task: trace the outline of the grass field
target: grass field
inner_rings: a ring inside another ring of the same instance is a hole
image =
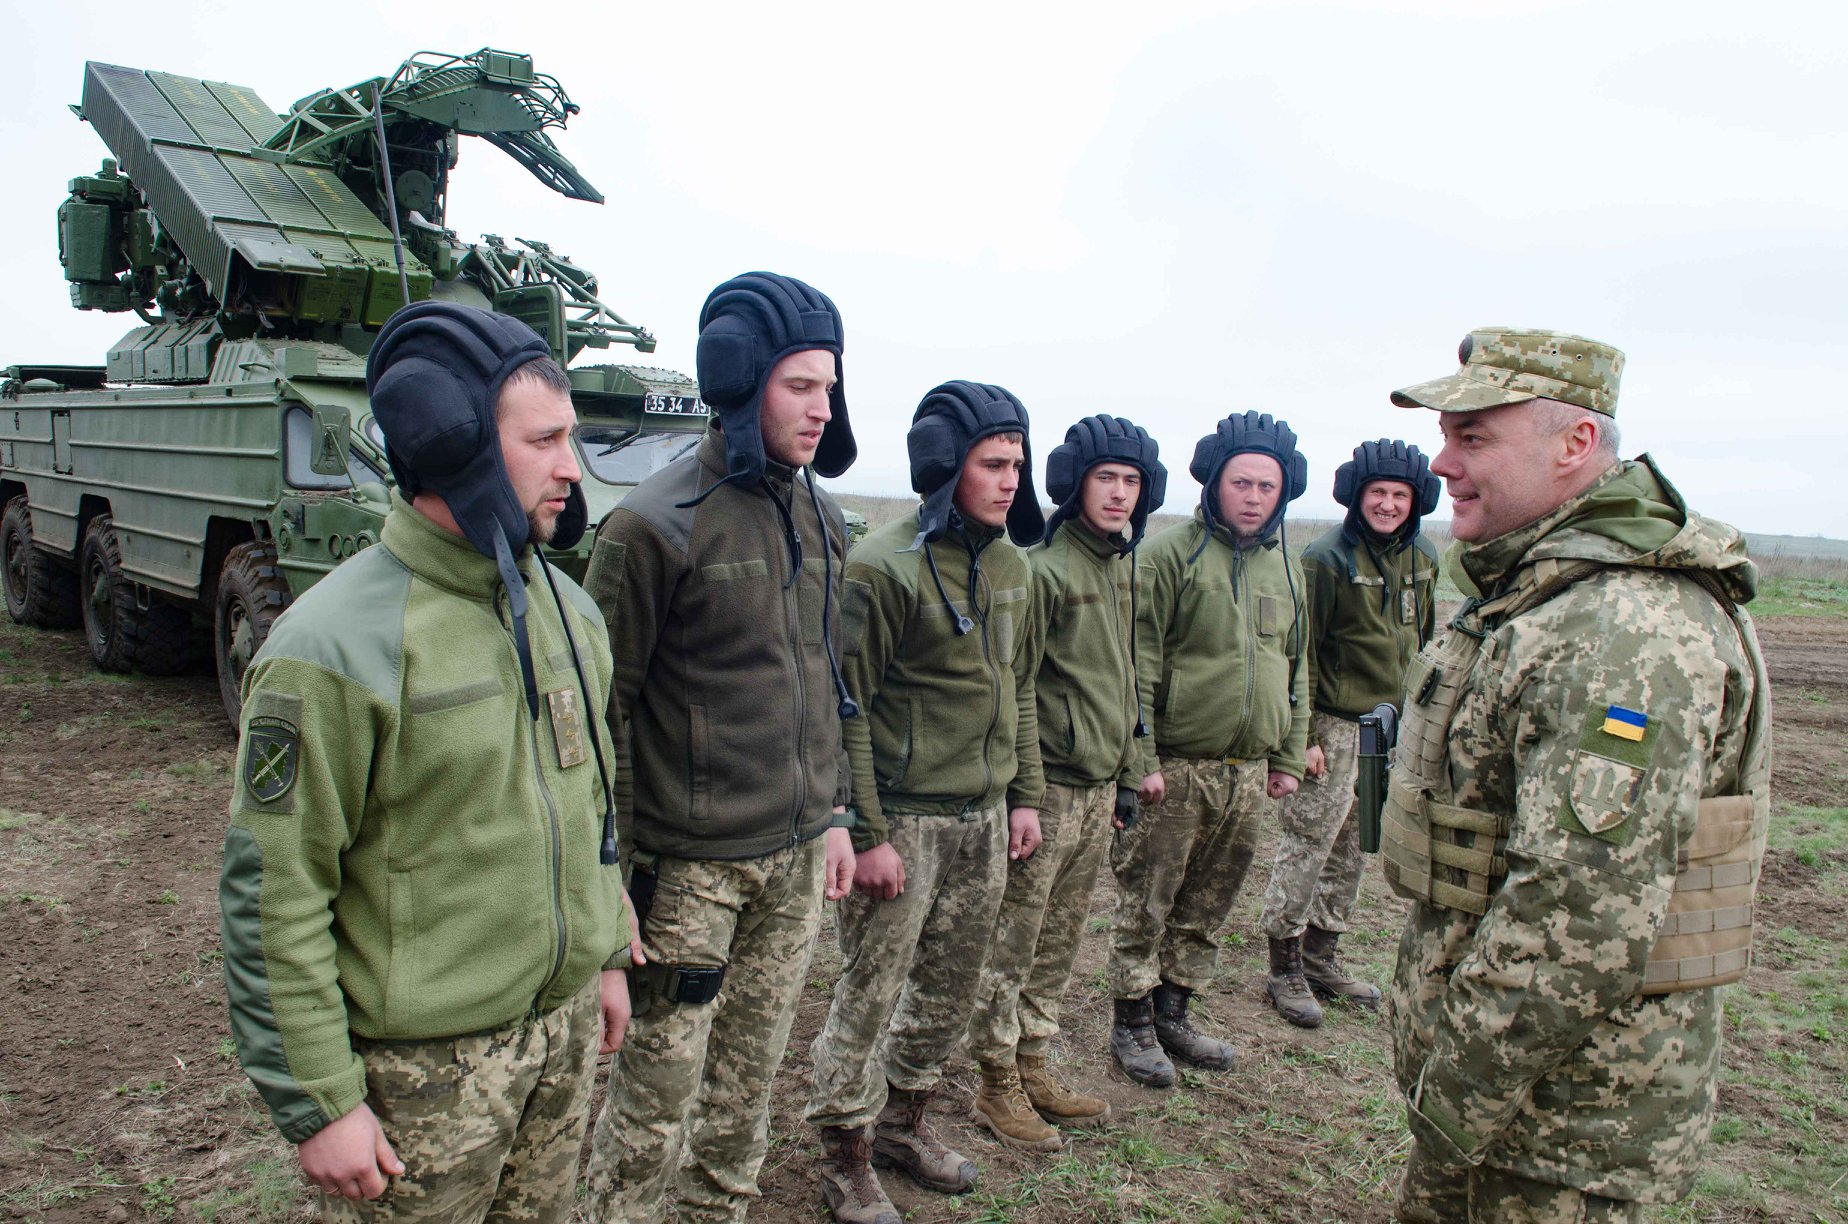
[[[109,677],[92,670],[81,635],[0,624],[0,1150],[0,1219],[59,1224],[98,1221],[305,1221],[314,1205],[236,1061],[226,1033],[215,892],[234,749],[211,676]],[[887,1179],[909,1220],[922,1222],[1385,1221],[1406,1148],[1402,1106],[1390,1078],[1386,1026],[1374,1015],[1338,1013],[1313,1034],[1289,1029],[1265,1006],[1263,941],[1254,932],[1269,844],[1224,935],[1221,981],[1201,998],[1202,1024],[1237,1044],[1243,1063],[1229,1075],[1186,1074],[1174,1090],[1154,1093],[1124,1081],[1105,1053],[1109,1001],[1101,979],[1113,886],[1106,871],[1099,884],[1055,1055],[1064,1073],[1113,1101],[1116,1125],[1048,1160],[1003,1151],[967,1120],[975,1072],[958,1059],[931,1114],[942,1132],[983,1167],[978,1192],[948,1199]],[[1750,979],[1725,994],[1727,1042],[1718,1121],[1700,1184],[1684,1204],[1649,1210],[1650,1221],[1848,1221],[1848,580],[1835,561],[1770,556],[1759,620],[1774,683],[1777,745],[1773,839],[1761,893],[1761,952]],[[825,928],[779,1083],[758,1221],[813,1221],[820,1216],[814,1136],[800,1122],[811,1038],[825,1012],[839,956]],[[1345,952],[1374,981],[1389,977],[1403,908],[1370,869]]]

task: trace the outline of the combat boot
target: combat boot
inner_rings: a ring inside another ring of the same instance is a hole
[[[1028,1151],[1051,1152],[1062,1149],[1064,1144],[1056,1129],[1048,1125],[1034,1109],[1023,1088],[1020,1076],[1013,1065],[982,1063],[980,1069],[982,1083],[973,1105],[973,1117],[986,1125],[1003,1144]]]
[[[925,1107],[935,1089],[908,1091],[888,1084],[888,1099],[873,1127],[873,1161],[876,1166],[898,1168],[924,1187],[948,1194],[962,1194],[973,1187],[978,1173],[974,1162],[946,1146],[935,1134],[925,1118]]]
[[[871,1167],[872,1143],[865,1126],[857,1127],[821,1127],[823,1155],[818,1172],[824,1199],[837,1224],[901,1224],[901,1218],[884,1191]]]
[[[1043,1055],[1022,1055],[1017,1055],[1017,1071],[1027,1099],[1038,1115],[1054,1125],[1083,1128],[1107,1126],[1111,1118],[1110,1104],[1103,1099],[1075,1092],[1052,1074]]]
[[[1118,1064],[1132,1080],[1153,1087],[1169,1087],[1175,1082],[1175,1068],[1160,1048],[1154,1028],[1154,1015],[1152,1001],[1146,995],[1139,998],[1114,1000],[1115,1022],[1111,1034],[1111,1050]]]
[[[1312,1029],[1320,1026],[1324,1014],[1305,978],[1305,961],[1301,937],[1287,939],[1270,938],[1270,968],[1266,983],[1268,993],[1277,1012],[1294,1026]]]
[[[1302,974],[1315,995],[1325,1000],[1343,1002],[1369,1010],[1378,1010],[1382,993],[1374,984],[1350,978],[1339,959],[1337,950],[1340,934],[1312,926],[1307,927],[1302,943]]]
[[[1174,1057],[1203,1069],[1229,1071],[1236,1065],[1236,1055],[1233,1046],[1196,1030],[1186,1014],[1193,990],[1163,981],[1153,992],[1155,1034],[1162,1047]]]

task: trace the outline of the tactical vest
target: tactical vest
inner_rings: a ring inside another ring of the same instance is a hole
[[[1423,650],[1410,668],[1390,783],[1382,815],[1382,868],[1393,892],[1408,899],[1481,916],[1507,873],[1505,849],[1513,817],[1454,805],[1446,759],[1447,731],[1480,658],[1494,650],[1491,630],[1604,567],[1596,563],[1545,560],[1521,571],[1512,590],[1491,600],[1465,604],[1446,631]],[[1743,614],[1701,575],[1689,574],[1717,599],[1733,624],[1753,674],[1754,688],[1739,772],[1740,794],[1699,800],[1693,834],[1678,852],[1674,894],[1646,967],[1642,994],[1662,994],[1719,985],[1742,979],[1750,965],[1755,912],[1754,899],[1768,833],[1770,776],[1768,678],[1760,651]]]

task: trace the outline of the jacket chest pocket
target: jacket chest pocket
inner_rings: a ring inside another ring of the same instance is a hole
[[[802,641],[805,646],[816,647],[822,645],[824,638],[827,567],[822,557],[804,558],[803,572],[797,584],[797,605]]]
[[[1012,663],[1016,640],[1016,625],[1024,614],[1027,594],[1025,588],[1011,588],[994,591],[989,620],[997,662]]]

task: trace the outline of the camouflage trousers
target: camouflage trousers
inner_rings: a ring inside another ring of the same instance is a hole
[[[596,976],[566,1003],[548,1013],[484,1033],[429,1041],[352,1041],[367,1070],[367,1102],[406,1169],[378,1200],[358,1202],[322,1195],[323,1218],[329,1221],[478,1221],[507,1224],[517,1221],[564,1221],[573,1204],[579,1154],[591,1096],[600,1031],[599,983]]]
[[[1069,981],[1097,875],[1112,831],[1116,784],[1112,781],[1081,788],[1048,782],[1039,814],[1043,841],[1032,857],[1008,863],[1005,891],[970,1027],[970,1052],[981,1062],[1012,1064],[1018,1054],[1045,1055],[1050,1038],[1058,1033],[1060,1001]]]
[[[1209,987],[1217,965],[1217,934],[1230,912],[1251,863],[1262,822],[1273,805],[1267,794],[1268,766],[1265,760],[1233,765],[1217,759],[1163,758],[1159,761],[1167,786],[1165,800],[1146,809],[1134,826],[1112,841],[1109,858],[1120,887],[1107,975],[1115,998],[1140,998],[1164,980],[1196,991]]]
[[[1281,834],[1264,900],[1260,928],[1267,938],[1286,939],[1302,935],[1307,925],[1337,933],[1347,931],[1349,914],[1360,887],[1364,863],[1359,840],[1359,823],[1355,790],[1358,768],[1358,723],[1315,711],[1311,720],[1311,741],[1323,744],[1328,770],[1320,780],[1305,776],[1297,793],[1280,803]]]
[[[1434,1153],[1414,1137],[1395,1210],[1395,1218],[1413,1224],[1587,1224],[1641,1224],[1641,1203],[1598,1196],[1567,1186],[1535,1181],[1505,1170],[1457,1165]]]
[[[675,1002],[664,996],[668,978],[660,969],[631,972],[633,1017],[623,1047],[611,1061],[608,1098],[595,1126],[588,1178],[592,1220],[652,1224],[659,1220],[742,1221],[758,1191],[756,1181],[766,1152],[770,1091],[786,1047],[819,928],[826,838],[819,838],[751,860],[658,859],[654,900],[641,932],[649,961],[664,967],[727,967],[721,994],[709,1003]]]
[[[893,900],[874,900],[856,890],[837,910],[842,969],[825,1025],[812,1046],[812,1094],[805,1117],[817,1127],[849,1127],[869,1124],[884,1106],[888,1083],[906,1090],[930,1089],[940,1080],[942,1066],[966,1031],[1006,879],[1008,831],[1004,801],[963,817],[887,812],[891,842],[905,866],[905,890]]]

